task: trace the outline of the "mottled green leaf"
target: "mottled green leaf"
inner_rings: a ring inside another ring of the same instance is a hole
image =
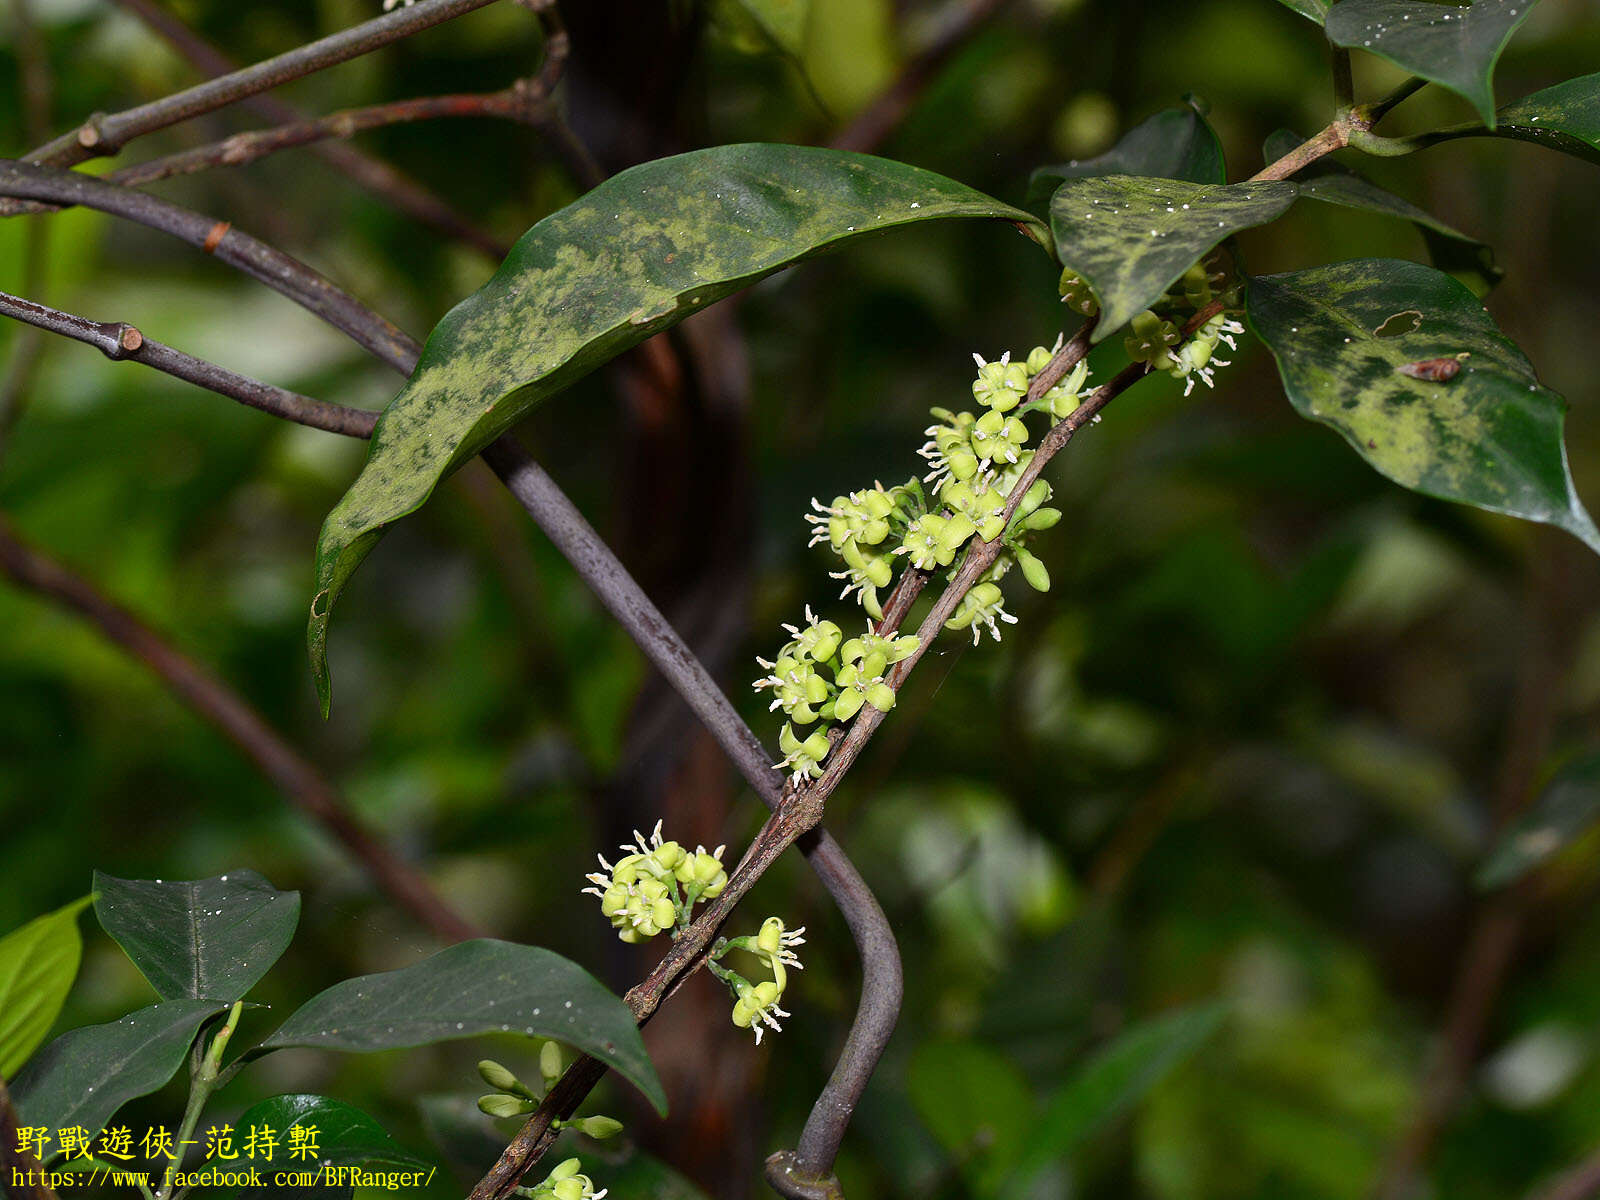
[[[1508,886],[1553,858],[1579,837],[1600,824],[1600,754],[1593,754],[1573,762],[1555,776],[1527,812],[1514,822],[1498,840],[1475,877],[1479,887],[1489,889]]]
[[[1325,22],[1332,0],[1279,0],[1284,6],[1320,26]]]
[[[324,523],[317,550],[317,587],[307,632],[310,654],[325,712],[329,690],[325,653],[329,614],[341,588],[388,524],[420,507],[442,478],[516,423],[534,406],[628,348],[767,275],[848,241],[915,222],[954,218],[997,218],[1017,223],[1043,245],[1048,241],[1036,218],[939,175],[873,156],[807,147],[746,143],[696,151],[625,170],[528,230],[491,281],[452,310],[433,330],[409,383],[381,415],[363,472]]]
[[[292,1160],[294,1169],[312,1171],[325,1167],[362,1167],[376,1165],[432,1171],[434,1164],[399,1145],[374,1117],[344,1102],[319,1095],[293,1094],[270,1097],[253,1105],[233,1123],[239,1131],[262,1125],[271,1129],[279,1142],[287,1145],[291,1128],[303,1128],[308,1144],[314,1140],[316,1153]],[[242,1195],[261,1198],[271,1192],[250,1189]]]
[[[1295,177],[1301,196],[1336,205],[1410,220],[1422,235],[1436,266],[1464,282],[1476,295],[1483,296],[1503,277],[1504,271],[1496,266],[1491,247],[1461,232],[1411,202],[1373,183],[1352,169],[1328,158],[1321,158],[1301,169]],[[1280,130],[1268,137],[1263,150],[1266,161],[1273,162],[1305,141],[1288,130]]]
[[[83,947],[76,919],[91,898],[85,897],[25,924],[0,940],[0,1078],[12,1078],[50,1031],[77,975]]]
[[[1365,50],[1385,58],[1414,74],[1453,90],[1470,101],[1490,127],[1496,123],[1492,81],[1495,65],[1505,45],[1533,7],[1534,0],[1475,0],[1470,4],[1435,3],[1430,0],[1338,0],[1324,19],[1328,37],[1336,45]]]
[[[594,1056],[634,1083],[664,1113],[666,1097],[628,1007],[586,971],[550,950],[481,938],[452,946],[413,966],[343,981],[312,997],[257,1049],[264,1051],[297,1046],[357,1052],[409,1047],[496,1032],[513,1032],[559,1040]]]
[[[1020,1157],[1014,1184],[1025,1184],[1030,1177],[1049,1163],[1067,1158],[1099,1130],[1128,1112],[1171,1072],[1204,1044],[1220,1028],[1225,1010],[1213,1005],[1166,1014],[1132,1026],[1095,1054],[1048,1100],[1042,1117],[1032,1125]]]
[[[906,1090],[920,1118],[962,1171],[974,1193],[993,1196],[1012,1170],[1034,1115],[1034,1098],[1020,1069],[1009,1058],[982,1044],[970,1041],[936,1040],[920,1045],[909,1064]]]
[[[1503,108],[1494,129],[1495,135],[1530,142],[1577,156],[1593,163],[1600,163],[1600,72],[1570,80],[1532,94]]]
[[[1110,335],[1159,298],[1194,262],[1235,232],[1275,220],[1294,202],[1296,185],[1280,181],[1217,185],[1129,176],[1107,176],[1064,181],[1050,203],[1050,224],[1060,261],[1084,277],[1100,303],[1101,315],[1094,334],[1096,341]]]
[[[164,999],[207,998],[231,1001],[241,999],[280,957],[293,938],[300,912],[299,893],[279,891],[253,870],[236,870],[219,877],[196,881],[131,881],[95,872],[95,910],[100,922]]]
[[[52,1041],[28,1064],[11,1088],[22,1124],[56,1129],[82,1126],[95,1136],[124,1103],[164,1086],[180,1068],[199,1028],[207,1019],[228,1007],[219,1001],[188,999],[162,1002],[137,1011],[115,1022],[72,1030]]]
[[[1221,184],[1226,180],[1222,144],[1200,110],[1192,103],[1159,111],[1128,131],[1111,149],[1098,156],[1039,168],[1031,175],[1026,202],[1032,207],[1042,207],[1063,180],[1110,175],[1125,175],[1188,180],[1196,183]]]
[[[1600,551],[1600,534],[1574,492],[1562,439],[1565,402],[1539,383],[1528,360],[1499,330],[1474,296],[1456,280],[1431,268],[1400,260],[1367,259],[1250,280],[1248,309],[1252,327],[1274,354],[1290,400],[1302,415],[1338,430],[1377,471],[1411,490],[1562,527]],[[1421,364],[1447,359],[1458,368],[1451,379],[1430,380],[1405,373]]]

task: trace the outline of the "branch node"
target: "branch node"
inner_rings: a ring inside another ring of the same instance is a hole
[[[231,228],[231,222],[223,221],[218,221],[212,227],[206,236],[201,247],[202,251],[207,254],[213,254]]]
[[[844,1200],[844,1193],[835,1175],[813,1176],[800,1173],[795,1167],[796,1155],[794,1151],[777,1151],[766,1159],[765,1174],[768,1183],[782,1195],[793,1200]]]

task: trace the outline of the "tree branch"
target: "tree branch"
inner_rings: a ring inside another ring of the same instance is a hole
[[[138,617],[100,593],[93,585],[24,541],[5,518],[0,515],[0,571],[19,586],[54,601],[91,622],[106,639],[125,650],[166,683],[170,690],[242,751],[294,806],[327,831],[363,866],[380,889],[442,939],[453,942],[481,935],[480,931],[446,905],[419,872],[396,857],[345,808],[336,788],[310,763],[298,754],[245,700]]]
[[[256,64],[119,113],[94,115],[76,129],[26,154],[26,161],[57,166],[70,166],[96,156],[115,154],[133,139],[227,106],[240,100],[366,54],[428,28],[487,5],[496,0],[421,0]]]
[[[401,213],[453,239],[472,246],[496,261],[504,258],[510,246],[472,223],[439,197],[392,166],[348,144],[332,141],[313,144],[312,151],[336,170]],[[224,76],[237,71],[239,65],[175,17],[156,0],[113,0],[118,6],[133,15],[164,40],[204,76]],[[262,93],[242,99],[241,105],[274,125],[292,123],[305,118],[303,112],[272,94]],[[11,211],[0,205],[0,214]]]

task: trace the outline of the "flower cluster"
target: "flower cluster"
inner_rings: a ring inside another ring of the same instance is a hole
[[[597,854],[601,870],[585,876],[592,885],[582,891],[599,897],[602,914],[610,919],[622,942],[644,942],[663,930],[677,930],[688,924],[694,904],[720,895],[728,880],[721,859],[725,846],[709,852],[701,845],[690,851],[675,841],[663,839],[659,820],[648,841],[636,830],[634,843],[621,846],[623,854],[615,866]]]
[[[1039,346],[1018,362],[1008,353],[991,362],[974,355],[978,370],[971,389],[980,411],[931,410],[935,420],[919,453],[929,464],[927,476],[887,489],[882,483],[837,497],[829,504],[812,499],[812,546],[825,544],[843,563],[834,577],[846,581],[840,599],[854,595],[869,619],[883,621],[880,597],[902,563],[925,573],[953,567],[971,539],[1004,541],[1000,556],[947,623],[948,628],[973,631],[975,642],[985,628],[998,640],[1000,624],[1016,620],[1006,609],[997,581],[1014,566],[1040,591],[1049,587],[1045,567],[1022,547],[1027,533],[1053,525],[1061,514],[1042,506],[1050,494],[1049,484],[1034,482],[1007,519],[1007,510],[1033,456],[1026,416],[1037,411],[1056,421],[1078,408],[1089,372],[1081,361],[1052,386],[1029,401],[1033,381],[1061,348],[1059,338],[1054,348]],[[880,634],[872,628],[847,640],[836,622],[819,618],[807,606],[804,626],[784,625],[790,638],[773,660],[757,659],[765,674],[752,686],[772,692],[771,710],[783,710],[778,769],[788,771],[795,786],[820,777],[831,746],[830,724],[852,720],[866,705],[885,713],[896,703],[889,670],[921,649],[917,636]]]
[[[533,1187],[518,1187],[513,1190],[517,1195],[544,1200],[598,1200],[608,1194],[609,1189],[595,1189],[593,1180],[586,1174],[581,1173],[582,1161],[574,1156],[558,1164],[541,1183]]]
[[[736,1027],[752,1029],[758,1046],[766,1028],[782,1031],[777,1018],[790,1015],[779,1004],[788,984],[788,968],[803,969],[793,947],[804,944],[804,927],[789,930],[780,918],[773,916],[764,922],[757,934],[716,941],[708,960],[708,968],[729,987],[734,999],[731,1018]],[[722,965],[720,960],[732,950],[741,950],[753,955],[771,973],[772,979],[753,983],[738,972]]]

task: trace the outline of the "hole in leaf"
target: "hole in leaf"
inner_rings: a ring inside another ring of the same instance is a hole
[[[1377,338],[1394,338],[1414,332],[1421,326],[1422,314],[1417,310],[1407,310],[1390,315],[1373,333]]]
[[[329,591],[325,590],[315,595],[311,608],[312,616],[319,619],[325,617],[329,610]]]

